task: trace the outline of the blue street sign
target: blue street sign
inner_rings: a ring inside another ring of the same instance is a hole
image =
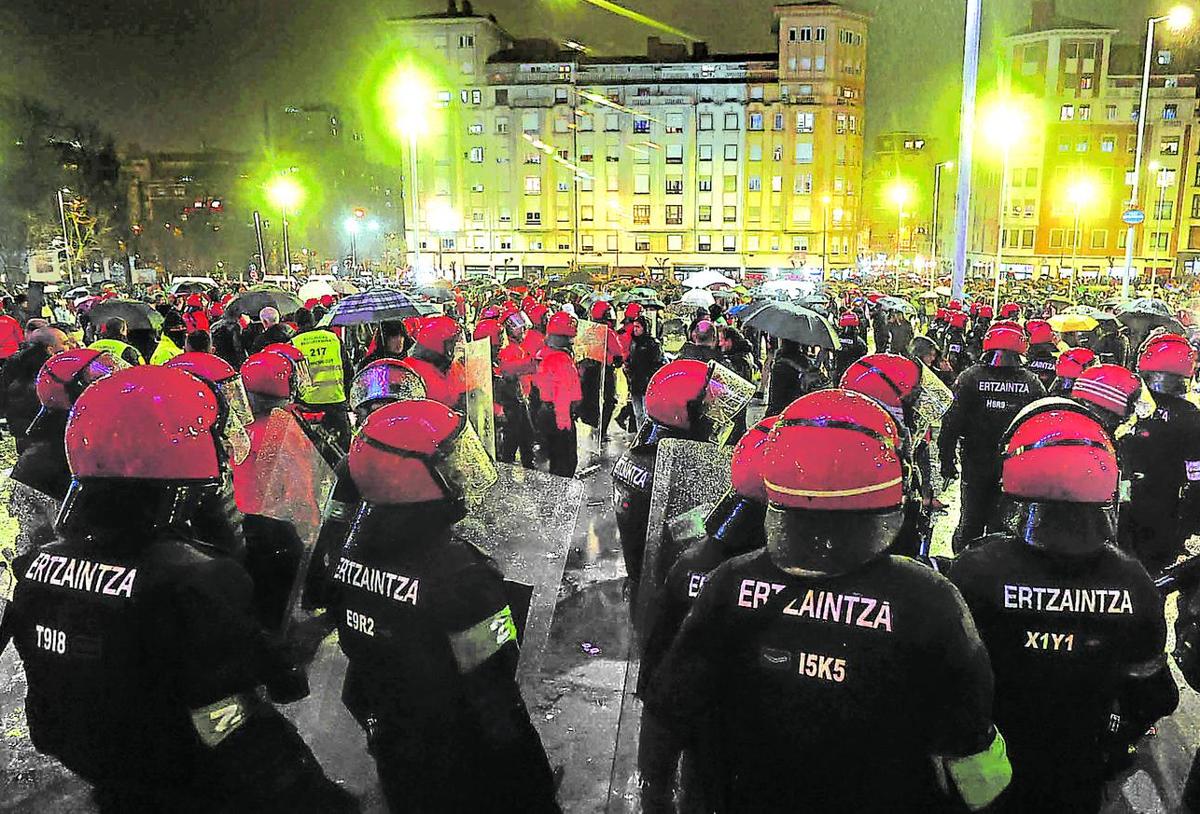
[[[1134,208],[1126,210],[1122,216],[1122,221],[1128,225],[1136,225],[1145,221],[1145,213],[1143,210]]]

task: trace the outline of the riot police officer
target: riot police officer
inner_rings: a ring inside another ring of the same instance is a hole
[[[1037,375],[1043,386],[1048,392],[1056,377],[1056,365],[1058,354],[1054,339],[1053,329],[1046,320],[1029,320],[1025,325],[1029,340],[1029,347],[1026,357],[1026,367]]]
[[[851,310],[840,315],[838,323],[839,348],[835,354],[835,368],[834,375],[835,379],[839,379],[847,368],[854,362],[867,354],[868,348],[860,333],[860,320],[857,314]]]
[[[339,628],[339,643],[349,662],[342,696],[347,708],[365,730],[390,810],[398,812],[557,812],[552,775],[541,742],[529,719],[514,676],[518,654],[517,632],[498,566],[482,552],[454,536],[453,525],[466,514],[466,499],[495,483],[496,474],[479,439],[463,415],[431,400],[394,402],[374,412],[363,425],[349,452],[348,469],[364,500],[345,548],[331,575],[337,597],[331,609]]]
[[[1122,442],[1122,457],[1131,476],[1131,499],[1120,516],[1120,545],[1136,555],[1150,572],[1156,573],[1172,563],[1183,552],[1185,539],[1200,526],[1200,411],[1186,399],[1187,389],[1196,368],[1197,352],[1182,336],[1162,334],[1149,340],[1142,349],[1137,368],[1152,393],[1157,406],[1152,416],[1138,422],[1134,431]]]
[[[1130,750],[1154,721],[1174,711],[1179,696],[1164,655],[1166,631],[1162,600],[1144,567],[1111,544],[1111,525],[1105,506],[1114,498],[1119,474],[1114,444],[1106,429],[1080,406],[1062,398],[1048,398],[1027,406],[1006,433],[1002,480],[1004,493],[1019,505],[1019,534],[993,534],[954,561],[949,575],[963,594],[990,654],[996,681],[994,718],[1006,737],[1014,774],[1005,811],[1097,812],[1105,779],[1128,764]]]
[[[746,433],[734,448],[731,464],[731,488],[705,516],[700,537],[689,544],[667,572],[660,599],[648,624],[638,672],[639,693],[644,693],[658,665],[666,653],[710,573],[725,561],[762,547],[765,543],[763,524],[766,508],[766,494],[758,466],[770,431],[778,417],[772,416],[764,419]],[[642,809],[647,814],[675,811],[671,802],[674,792],[676,768],[680,758],[681,746],[670,730],[659,722],[652,711],[644,710],[641,721],[638,755]],[[683,765],[681,791],[684,810],[692,811],[701,809],[702,784],[696,774],[694,761],[687,757]]]
[[[939,448],[942,478],[951,479],[958,475],[955,455],[961,440],[962,481],[960,521],[954,535],[954,548],[957,552],[999,521],[996,517],[999,494],[999,440],[1015,415],[1027,404],[1046,394],[1036,375],[1022,366],[1022,355],[1029,347],[1022,328],[1014,323],[997,322],[989,331],[983,342],[984,359],[961,374],[954,384],[954,402],[944,417],[939,440]]]
[[[943,355],[956,377],[973,363],[968,352],[966,331],[968,319],[968,315],[960,310],[950,310],[947,315],[947,325],[942,335],[942,345]]]
[[[982,346],[983,340],[991,326],[994,315],[994,309],[988,304],[973,304],[971,310],[971,324],[966,339],[966,353],[972,363],[981,358],[983,351]]]
[[[753,385],[717,363],[694,360],[676,360],[660,368],[650,380],[645,397],[646,422],[642,425],[630,448],[613,467],[613,498],[619,536],[629,581],[631,597],[635,596],[641,576],[658,443],[668,437],[712,442],[720,425],[729,424],[744,407],[753,391]]]
[[[452,409],[463,410],[466,393],[466,374],[461,362],[456,358],[463,339],[463,332],[458,323],[448,316],[440,315],[424,318],[417,329],[407,362],[410,367],[419,374],[424,382],[428,398],[445,404]]]
[[[1083,372],[1097,363],[1096,355],[1090,348],[1075,347],[1062,352],[1058,357],[1055,363],[1055,379],[1048,391],[1050,395],[1069,397],[1075,381]]]
[[[545,345],[536,353],[537,371],[533,381],[539,396],[534,425],[542,441],[544,452],[549,460],[549,473],[573,478],[578,459],[575,413],[582,398],[580,376],[571,352],[572,344],[577,332],[577,319],[567,312],[558,312],[548,319]]]
[[[944,577],[908,559],[885,555],[901,521],[903,496],[900,430],[885,410],[867,397],[840,390],[824,390],[801,397],[783,412],[768,439],[761,470],[769,506],[765,520],[766,549],[730,560],[712,572],[651,684],[646,706],[696,751],[710,784],[706,791],[716,811],[825,811],[886,812],[928,810],[939,803],[934,766],[947,788],[975,811],[991,803],[1008,783],[1003,739],[991,724],[991,675],[987,655],[958,593]],[[887,759],[864,759],[864,748]]]
[[[292,725],[258,694],[260,683],[295,700],[294,674],[272,659],[251,611],[251,578],[229,557],[210,557],[177,533],[200,492],[219,484],[228,446],[226,405],[204,384],[180,369],[141,366],[113,373],[88,387],[76,400],[65,434],[73,480],[59,523],[63,541],[26,554],[15,563],[18,581],[0,640],[14,639],[28,678],[25,708],[33,744],[93,785],[102,811],[296,811],[317,812],[357,810],[357,806],[327,779]]]
[[[526,468],[535,468],[534,437],[528,402],[532,377],[537,364],[521,344],[532,324],[524,312],[516,311],[505,316],[503,323],[505,342],[498,352],[497,405],[503,410],[504,418],[497,446],[497,457],[499,461],[514,462],[519,452],[521,464]]]

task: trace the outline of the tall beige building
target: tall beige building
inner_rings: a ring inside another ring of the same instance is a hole
[[[410,264],[419,241],[422,266],[458,276],[488,272],[534,276],[576,269],[658,276],[715,268],[738,276],[796,269],[843,269],[855,263],[861,200],[868,17],[827,1],[775,6],[777,50],[759,54],[711,54],[703,42],[685,46],[650,38],[645,56],[604,57],[585,54],[545,40],[515,40],[492,18],[452,4],[446,13],[393,21],[402,46],[437,77],[429,129],[416,148],[417,186],[404,190]]]

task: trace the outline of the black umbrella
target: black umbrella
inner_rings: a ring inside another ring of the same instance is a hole
[[[424,316],[437,313],[437,309],[428,303],[420,302],[412,299],[405,293],[391,289],[379,288],[348,296],[339,301],[321,321],[321,325],[333,325],[340,326],[379,322]]]
[[[1156,298],[1142,297],[1118,306],[1118,318],[1127,314],[1138,316],[1157,316],[1167,318],[1172,318],[1172,313],[1166,303]]]
[[[231,301],[225,308],[225,315],[233,320],[245,314],[253,320],[257,319],[262,309],[268,307],[275,307],[281,315],[293,314],[302,307],[300,300],[293,295],[276,287],[252,287]]]
[[[94,326],[101,326],[111,318],[120,318],[125,320],[129,330],[160,330],[164,322],[164,317],[149,304],[144,302],[129,300],[110,299],[96,303],[88,312],[89,319]]]
[[[833,350],[840,346],[836,331],[828,320],[817,312],[805,307],[786,302],[771,302],[763,305],[743,320],[745,326],[778,338],[791,340],[799,344],[823,347]]]
[[[428,286],[416,289],[415,293],[431,301],[441,303],[453,301],[455,299],[454,292],[450,289],[438,286]]]

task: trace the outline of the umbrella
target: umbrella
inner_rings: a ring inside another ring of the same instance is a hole
[[[1171,318],[1172,314],[1166,303],[1159,299],[1153,298],[1138,298],[1118,307],[1118,317],[1128,315]]]
[[[416,289],[416,294],[434,302],[449,302],[455,300],[453,290],[434,285]]]
[[[330,285],[337,294],[341,295],[356,294],[361,290],[357,285],[347,280],[335,280]]]
[[[1057,295],[1051,295],[1045,298],[1048,302],[1052,302],[1061,303],[1067,305],[1071,305],[1072,301],[1068,298],[1063,296]]]
[[[283,315],[294,313],[302,307],[301,301],[295,296],[278,288],[261,286],[252,288],[231,301],[225,308],[225,315],[232,320],[242,315],[256,319],[263,308],[274,307]]]
[[[915,308],[908,302],[898,297],[890,296],[886,296],[877,300],[875,305],[883,310],[894,311],[906,314],[911,314],[915,313]]]
[[[1089,305],[1084,304],[1071,306],[1062,311],[1063,314],[1070,314],[1087,316],[1100,321],[1113,321],[1117,318],[1111,313]]]
[[[736,281],[718,272],[709,270],[705,270],[692,274],[682,283],[683,287],[692,289],[705,288],[716,285],[723,285],[731,287],[736,286]]]
[[[1048,320],[1053,330],[1060,333],[1073,332],[1086,332],[1094,329],[1099,325],[1098,320],[1093,317],[1083,314],[1070,314],[1065,313],[1054,315]]]
[[[304,303],[311,299],[319,299],[324,296],[334,296],[336,292],[328,281],[321,280],[316,280],[304,283],[300,288],[297,293],[298,298]]]
[[[125,320],[130,330],[160,330],[164,322],[164,317],[147,303],[130,300],[110,299],[96,302],[87,313],[92,324],[98,326],[113,318],[120,318]]]
[[[918,295],[918,299],[929,300],[935,300],[939,298],[940,294],[936,291],[930,291],[924,292]],[[943,296],[948,296],[949,289],[946,288],[947,294]]]
[[[438,312],[431,304],[414,300],[402,292],[385,288],[377,288],[359,294],[349,295],[336,304],[322,320],[320,324],[340,326],[397,320],[430,315]]]
[[[727,312],[727,315],[731,317],[738,317],[749,309],[753,307],[757,308],[757,306],[752,306],[752,304],[747,304],[743,303],[732,306]]]
[[[694,288],[685,294],[680,300],[680,304],[702,308],[707,308],[711,306],[715,303],[715,299],[712,293],[702,288]]]
[[[939,286],[934,289],[934,293],[939,296],[944,297],[951,297],[952,291],[949,287],[943,286]]]
[[[523,293],[529,290],[529,289],[533,284],[521,278],[512,278],[505,281],[503,285],[508,289],[517,291]]]
[[[803,345],[813,345],[836,350],[840,345],[836,332],[828,319],[810,309],[790,303],[779,302],[766,304],[756,310],[745,319],[743,325],[781,339],[787,339]]]

